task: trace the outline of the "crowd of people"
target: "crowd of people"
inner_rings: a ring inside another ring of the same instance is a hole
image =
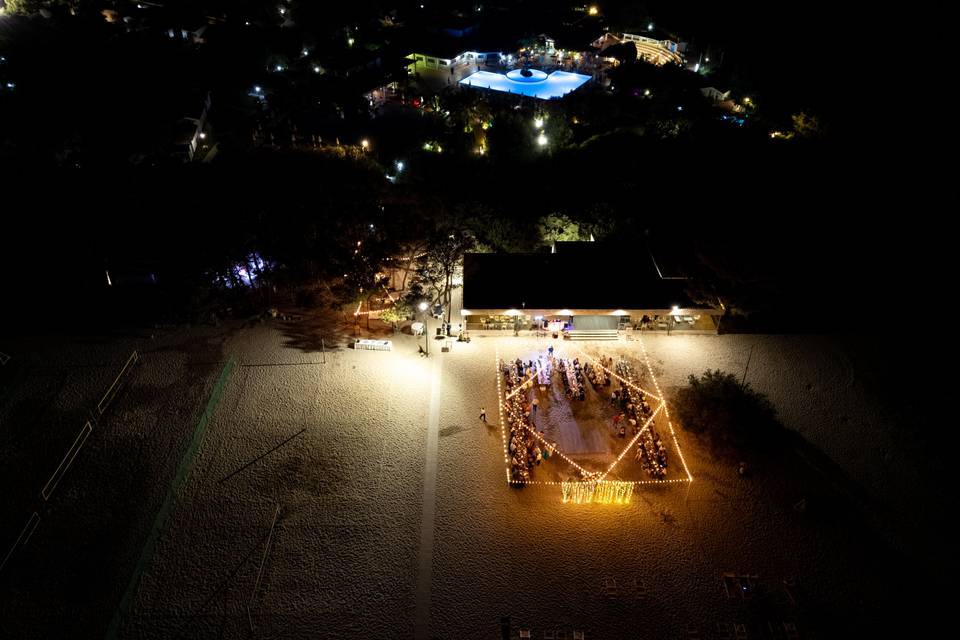
[[[643,468],[652,478],[661,479],[666,475],[667,461],[667,451],[654,427],[653,420],[645,430],[640,425],[646,423],[653,414],[653,410],[646,401],[643,393],[635,388],[639,386],[637,377],[633,369],[626,360],[622,359],[616,363],[616,371],[620,378],[630,384],[621,383],[620,388],[612,395],[612,402],[624,411],[618,416],[627,418],[634,435],[641,434],[637,441],[636,460],[640,462]],[[619,422],[620,435],[625,437],[625,425],[615,419],[615,426]]]
[[[536,412],[536,398],[532,403],[528,401],[525,393],[513,393],[533,381],[547,365],[538,367],[533,361],[524,362],[519,359],[503,365],[503,371],[507,398],[505,402],[506,418],[510,428],[509,451],[511,462],[511,478],[515,481],[530,481],[534,468],[553,455],[557,443],[547,444],[543,430],[537,433],[531,412]],[[538,358],[538,364],[542,364]]]
[[[604,367],[612,366],[612,358],[607,358],[601,355],[600,362],[600,366],[595,366],[588,362],[584,366],[584,371],[587,378],[598,391],[602,387],[610,386],[611,382],[610,377]]]
[[[535,390],[532,400],[525,388],[538,385],[541,393],[551,386],[552,374],[556,366],[567,400],[586,400],[585,380],[589,380],[596,391],[611,386],[613,369],[619,379],[619,386],[610,394],[610,400],[616,411],[613,421],[614,434],[625,439],[629,431],[631,436],[637,436],[635,457],[644,470],[654,479],[664,479],[667,468],[667,450],[651,419],[654,412],[640,388],[642,374],[638,374],[627,360],[621,359],[614,364],[613,358],[601,357],[598,364],[587,363],[583,366],[578,359],[556,358],[550,353],[525,362],[519,359],[502,364],[505,387],[504,411],[509,428],[509,454],[512,480],[525,482],[531,480],[535,467],[556,453],[556,441],[548,444],[543,430],[537,431],[538,394]]]
[[[566,397],[569,399],[585,400],[585,393],[583,371],[578,359],[569,360],[560,358],[558,362],[558,368],[561,373],[561,378],[563,382]]]
[[[544,359],[543,356],[538,356],[537,369],[536,375],[542,393],[547,390],[545,389],[551,385],[553,368],[553,359],[552,354],[548,358]]]

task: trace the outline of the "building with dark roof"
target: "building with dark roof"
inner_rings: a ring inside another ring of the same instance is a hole
[[[468,254],[464,257],[462,317],[467,328],[474,330],[542,327],[552,324],[553,328],[564,326],[576,332],[616,334],[617,330],[677,330],[716,333],[721,309],[697,304],[687,296],[688,279],[661,275],[652,255],[644,248],[633,250],[603,243],[583,242],[568,243],[558,242],[550,253],[498,254]]]

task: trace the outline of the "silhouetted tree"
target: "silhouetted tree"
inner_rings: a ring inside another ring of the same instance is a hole
[[[756,391],[748,384],[742,385],[733,373],[706,370],[701,376],[689,375],[689,386],[680,389],[673,403],[673,410],[680,424],[687,430],[705,437],[718,453],[733,453],[737,450],[761,449],[770,446],[784,430],[777,420],[775,408],[765,395]]]

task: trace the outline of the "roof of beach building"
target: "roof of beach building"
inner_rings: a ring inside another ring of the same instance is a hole
[[[674,305],[684,308],[697,308],[685,293],[686,280],[661,278],[649,253],[641,246],[640,251],[603,243],[558,243],[556,253],[486,254],[467,254],[464,258],[463,307],[470,309],[526,308],[531,309],[671,309]]]

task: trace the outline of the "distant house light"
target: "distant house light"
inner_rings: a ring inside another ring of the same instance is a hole
[[[680,315],[680,308],[676,305],[675,304],[672,308],[670,316],[671,315],[677,316]]]
[[[465,309],[461,309],[461,312],[460,312],[462,316],[468,316],[472,315],[472,311]]]
[[[521,315],[521,311],[514,309],[510,309],[506,310],[504,315],[511,316],[517,316]]]
[[[558,311],[557,311],[556,315],[569,316],[573,315],[572,311],[568,309],[562,309]]]

